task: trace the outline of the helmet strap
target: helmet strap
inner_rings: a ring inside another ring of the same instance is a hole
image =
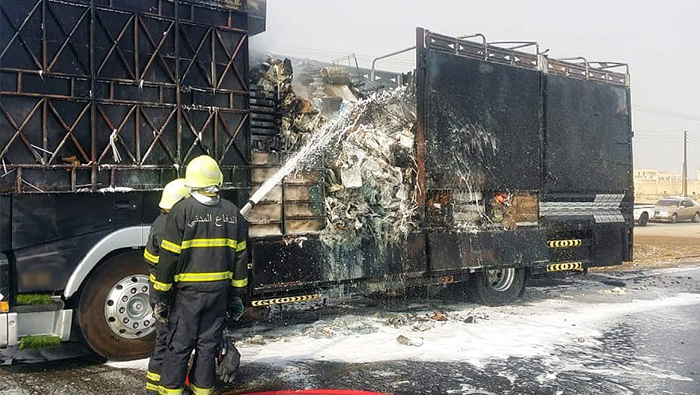
[[[202,204],[212,206],[217,204],[219,200],[218,194],[209,192],[206,192],[202,190],[193,190],[190,195],[196,200]]]

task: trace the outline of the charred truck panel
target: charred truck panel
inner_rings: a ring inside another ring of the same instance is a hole
[[[429,229],[430,262],[434,270],[513,266],[528,266],[547,262],[546,231],[538,226],[537,207],[541,189],[542,96],[542,74],[535,67],[516,67],[445,51],[444,46],[454,45],[454,40],[431,33],[425,33],[425,46],[419,46],[418,59],[423,65],[418,70],[418,107],[425,138],[425,164],[426,222],[434,226]],[[492,200],[499,194],[507,195],[509,210],[500,214],[499,202]]]
[[[583,64],[551,60],[540,54],[504,49],[443,36],[418,29],[418,110],[425,141],[426,225],[433,225],[428,235],[431,266],[440,268],[536,265],[535,270],[585,269],[590,266],[615,265],[632,258],[632,158],[628,76],[608,69],[619,64],[601,64],[597,69],[583,59]],[[471,217],[483,220],[478,226],[487,234],[460,231],[460,219]],[[510,199],[504,215],[492,216],[499,193]],[[512,43],[517,49],[536,45],[532,43]],[[497,248],[488,248],[494,243],[501,243]]]

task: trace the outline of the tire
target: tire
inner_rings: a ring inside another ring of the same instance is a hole
[[[473,275],[469,282],[469,292],[475,302],[486,305],[494,306],[508,304],[515,302],[521,297],[525,289],[527,273],[524,269],[509,268],[505,269],[478,272]]]
[[[692,220],[692,222],[696,223],[700,223],[700,212],[696,212]]]
[[[155,335],[153,331],[154,323],[150,305],[148,304],[147,267],[142,257],[140,250],[133,250],[113,256],[104,261],[90,276],[81,293],[77,313],[78,324],[85,340],[95,352],[105,358],[112,360],[126,360],[144,358],[150,355],[154,346]],[[115,327],[116,318],[108,322],[107,315],[112,315],[108,310],[108,306],[118,306],[122,303],[108,305],[108,299],[115,299],[115,292],[124,292],[124,296],[130,297],[132,289],[137,291],[129,302],[129,311],[137,311],[141,318],[139,322],[135,319],[130,325],[138,324],[143,330],[136,336],[125,330],[121,335]],[[143,306],[145,285],[145,306]],[[120,284],[126,284],[120,288]]]
[[[638,221],[638,225],[641,226],[645,226],[648,224],[649,218],[648,214],[645,212],[641,214],[640,217]]]
[[[675,224],[676,223],[678,222],[678,217],[677,213],[674,213],[671,218],[671,221],[670,222]]]

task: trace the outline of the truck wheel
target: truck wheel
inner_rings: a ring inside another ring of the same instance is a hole
[[[692,222],[697,223],[699,223],[700,221],[700,212],[696,212],[692,220]]]
[[[638,221],[638,225],[641,226],[646,226],[648,222],[649,218],[648,214],[645,212],[641,214],[639,219]]]
[[[147,267],[140,252],[136,250],[123,253],[109,258],[99,266],[89,278],[81,294],[77,316],[81,331],[88,344],[97,354],[112,360],[127,360],[147,357],[153,349],[155,322],[149,302]]]
[[[674,224],[678,222],[678,215],[675,213],[674,213],[671,218],[671,223],[675,223]]]
[[[469,284],[469,290],[471,295],[476,302],[487,305],[500,305],[512,303],[518,299],[523,293],[525,286],[526,274],[525,269],[505,268],[507,269],[489,270],[475,273]]]

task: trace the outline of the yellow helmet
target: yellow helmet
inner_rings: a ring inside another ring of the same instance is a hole
[[[176,203],[185,198],[189,196],[189,191],[185,184],[185,179],[179,178],[168,183],[164,188],[159,205],[160,208],[166,210],[170,210]]]
[[[223,181],[223,175],[216,161],[208,155],[203,155],[193,159],[187,166],[185,180],[185,184],[188,188],[197,189],[215,186],[221,188]]]

